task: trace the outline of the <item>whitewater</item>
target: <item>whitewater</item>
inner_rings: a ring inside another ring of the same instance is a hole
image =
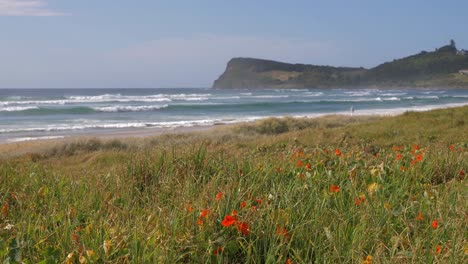
[[[62,138],[70,135],[100,133],[125,129],[169,128],[203,126],[253,121],[261,118],[290,116],[297,117],[314,117],[332,114],[357,115],[392,115],[410,111],[424,111],[434,109],[468,105],[468,90],[464,89],[294,89],[241,89],[237,90],[195,89],[130,89],[0,89],[0,142],[14,142],[47,138]]]

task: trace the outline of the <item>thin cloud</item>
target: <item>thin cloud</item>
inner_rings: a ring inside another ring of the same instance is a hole
[[[0,16],[40,16],[44,17],[47,16],[63,16],[68,14],[60,12],[54,11],[48,8],[46,2],[42,0],[0,0]]]

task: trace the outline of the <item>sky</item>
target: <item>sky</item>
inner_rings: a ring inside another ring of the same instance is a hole
[[[458,48],[468,49],[468,1],[400,0],[385,1],[371,0],[329,0],[325,1],[303,0],[280,1],[274,0],[242,0],[230,1],[208,0],[125,0],[0,0],[0,88],[141,88],[210,87],[224,70],[229,59],[233,57],[254,57],[288,62],[338,66],[373,67],[383,62],[410,55],[425,50],[429,51],[449,43],[449,39],[454,39]]]

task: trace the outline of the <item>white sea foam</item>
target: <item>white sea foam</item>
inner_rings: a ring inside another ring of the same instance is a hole
[[[37,140],[54,139],[58,139],[65,138],[65,136],[41,136],[37,137],[23,137],[13,138],[7,139],[7,142],[12,142],[10,143],[19,142],[32,141]]]
[[[119,105],[115,106],[97,107],[91,107],[95,110],[101,112],[136,112],[153,111],[169,107],[166,103],[165,105],[161,105],[143,106],[123,106]]]
[[[18,106],[11,106],[1,107],[0,105],[0,112],[15,112],[29,110],[35,109],[39,109],[38,107],[34,106],[24,106],[26,107]]]

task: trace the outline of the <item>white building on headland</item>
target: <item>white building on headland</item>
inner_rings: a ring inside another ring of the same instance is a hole
[[[468,51],[466,50],[458,50],[457,53],[457,55],[468,55]]]

